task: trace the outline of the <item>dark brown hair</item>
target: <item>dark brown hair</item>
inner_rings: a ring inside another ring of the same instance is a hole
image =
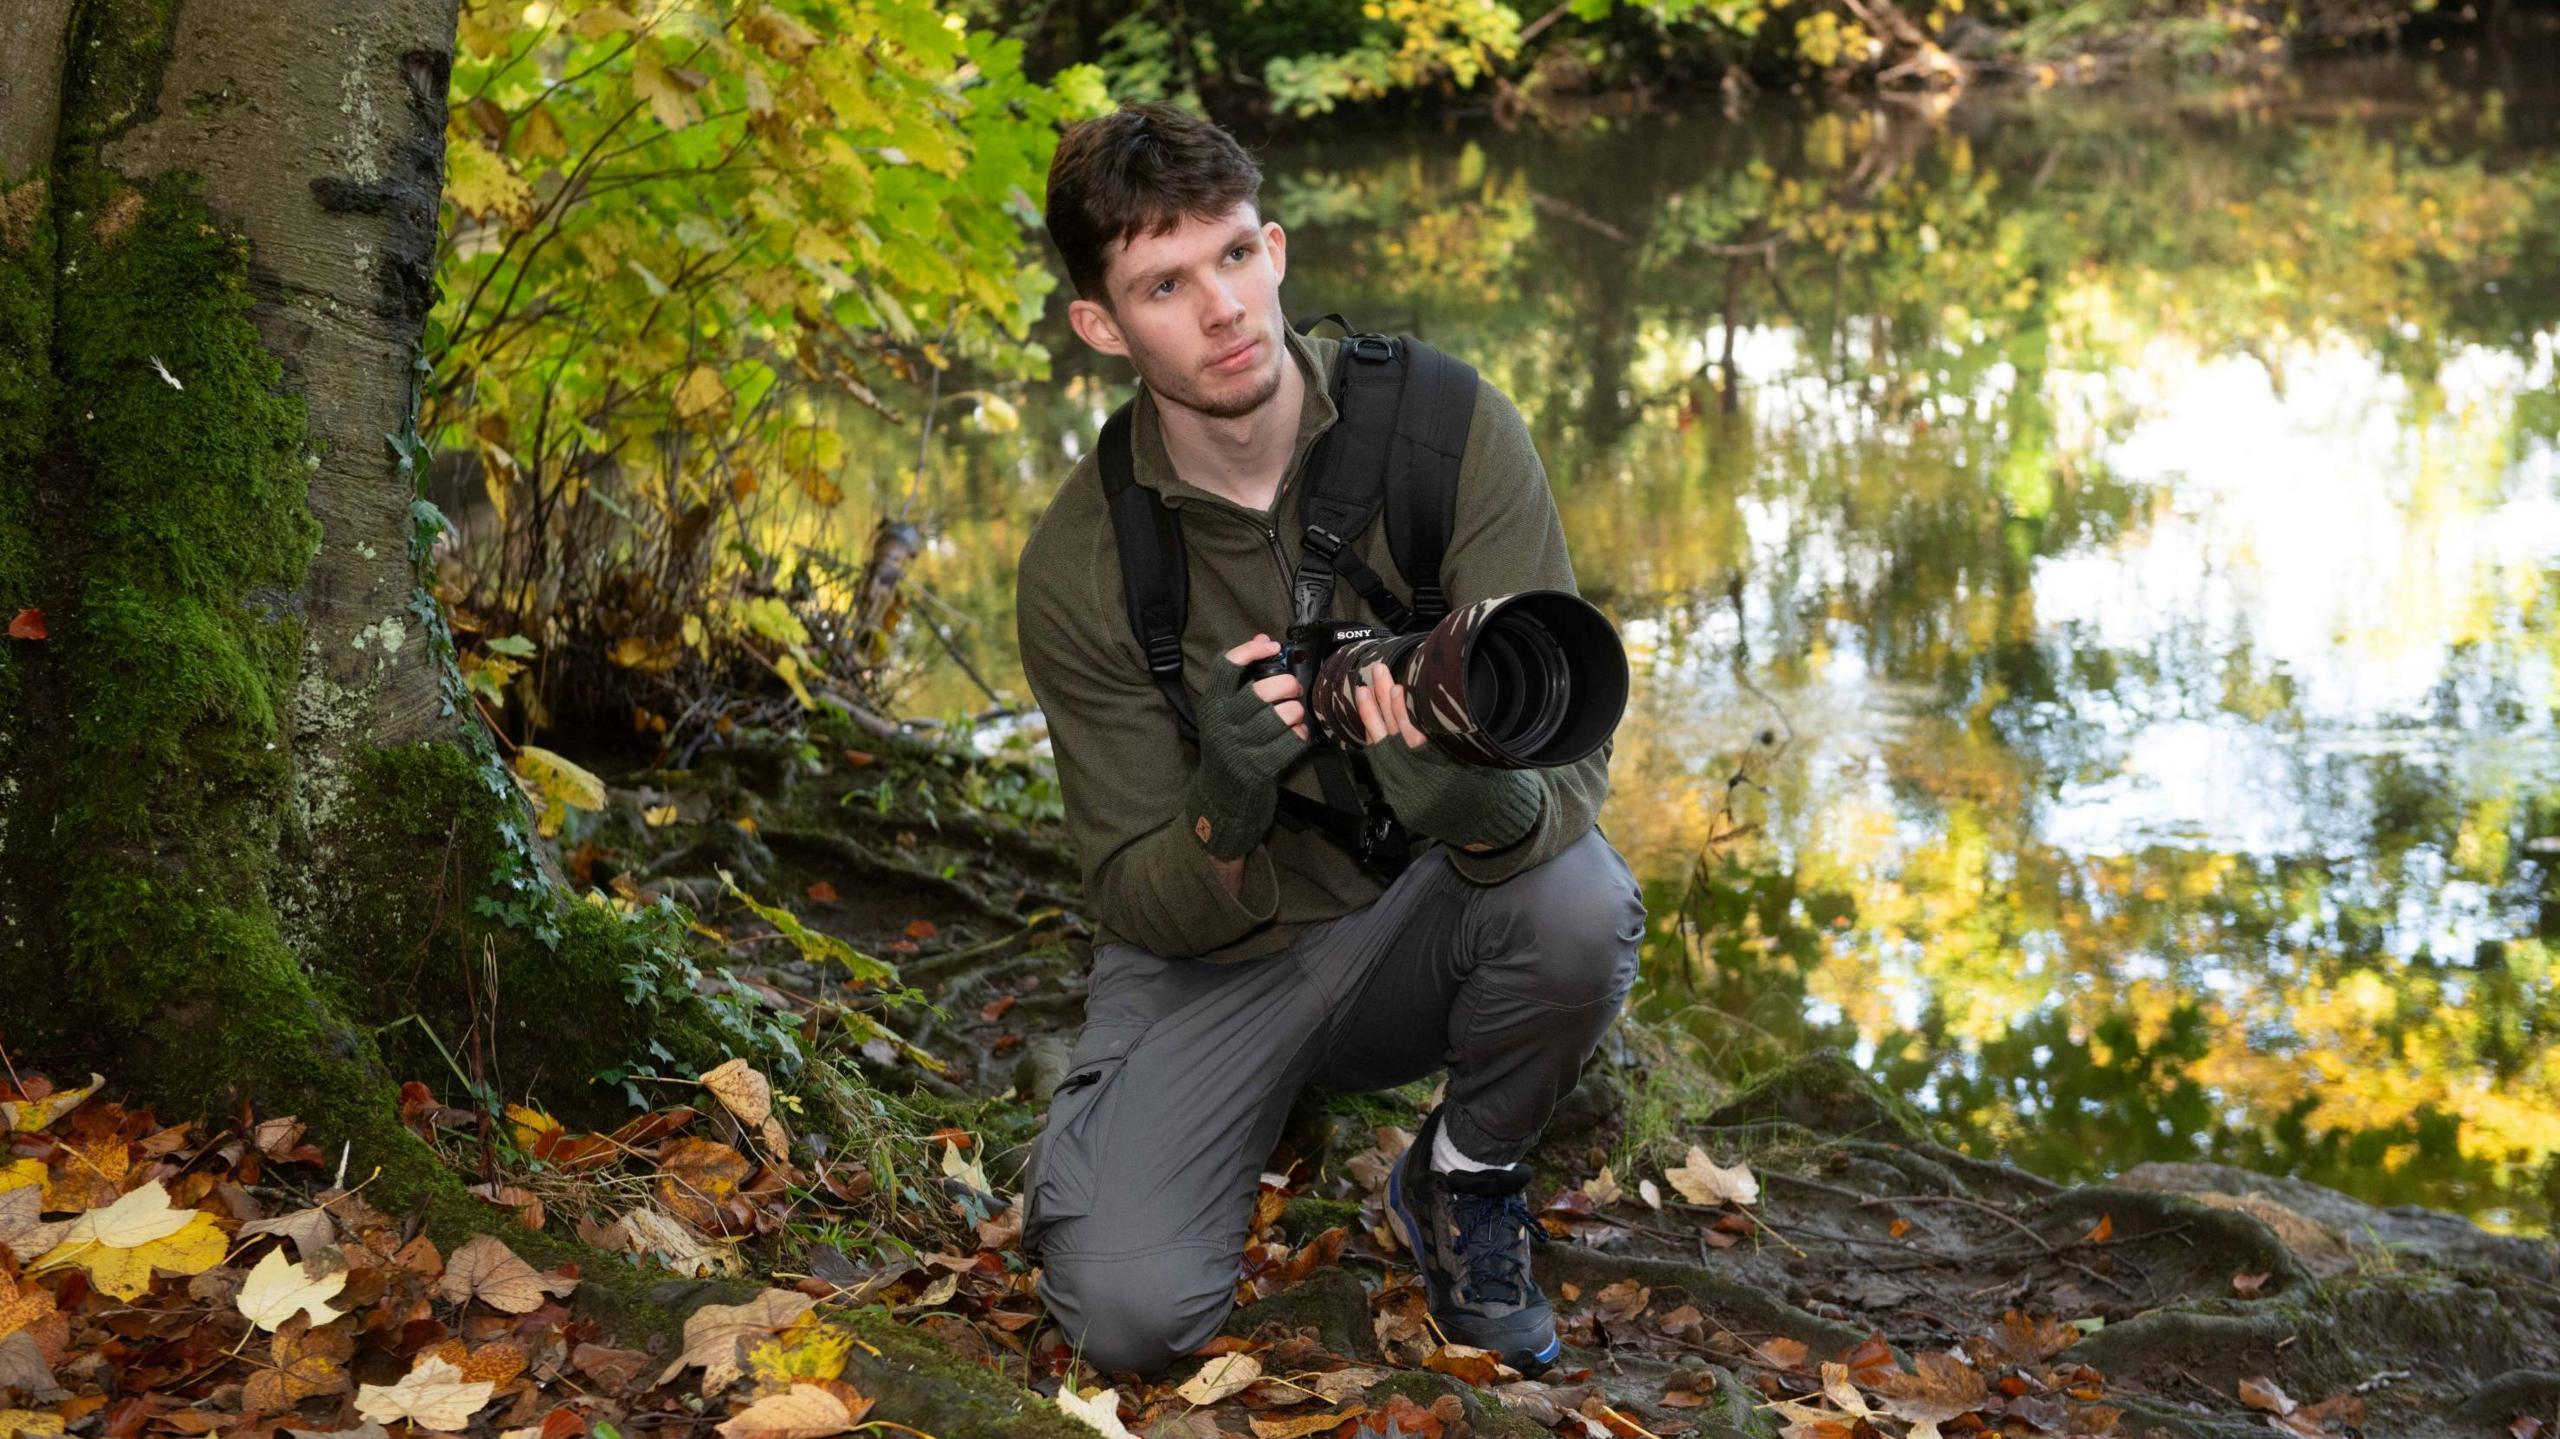
[[[1226,216],[1239,202],[1257,202],[1262,173],[1251,157],[1229,134],[1211,122],[1169,105],[1129,103],[1113,114],[1076,124],[1063,135],[1049,171],[1045,223],[1080,297],[1110,306],[1104,281],[1106,249],[1114,243],[1172,232],[1187,217],[1211,221]]]

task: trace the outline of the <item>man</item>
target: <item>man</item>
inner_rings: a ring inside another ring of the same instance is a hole
[[[1320,828],[1274,824],[1283,788],[1316,797],[1309,717],[1293,675],[1243,682],[1242,667],[1280,652],[1300,548],[1296,504],[1310,449],[1338,417],[1327,383],[1340,343],[1299,336],[1282,317],[1287,235],[1258,212],[1259,169],[1223,130],[1167,106],[1132,106],[1069,131],[1051,169],[1046,219],[1077,293],[1068,316],[1081,341],[1132,363],[1142,384],[1129,428],[1134,479],[1178,514],[1189,579],[1182,682],[1197,713],[1197,745],[1188,744],[1132,630],[1099,462],[1083,457],[1023,549],[1016,606],[1023,666],[1047,719],[1097,932],[1085,1022],[1035,1148],[1023,1236],[1049,1310],[1097,1368],[1151,1373],[1211,1338],[1229,1310],[1262,1168],[1302,1087],[1377,1090],[1448,1069],[1448,1088],[1390,1182],[1390,1215],[1425,1275],[1431,1310],[1450,1339],[1492,1349],[1532,1373],[1559,1353],[1552,1313],[1530,1274],[1525,1155],[1632,988],[1645,911],[1626,866],[1593,825],[1606,788],[1607,751],[1553,771],[1470,768],[1427,748],[1398,687],[1376,666],[1360,699],[1362,753],[1389,808],[1426,849],[1386,885]],[[1450,603],[1574,583],[1555,506],[1524,424],[1505,396],[1482,385],[1469,423],[1441,579]],[[1383,524],[1371,523],[1348,550],[1400,587]],[[1332,617],[1376,619],[1345,584],[1333,595]]]

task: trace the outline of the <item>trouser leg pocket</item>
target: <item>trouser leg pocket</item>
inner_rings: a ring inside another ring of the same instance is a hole
[[[1092,1212],[1103,1169],[1103,1150],[1108,1136],[1109,1098],[1118,1086],[1126,1061],[1124,1054],[1089,1060],[1070,1069],[1055,1091],[1028,1165],[1022,1246],[1027,1255],[1038,1256],[1042,1239],[1059,1223]]]

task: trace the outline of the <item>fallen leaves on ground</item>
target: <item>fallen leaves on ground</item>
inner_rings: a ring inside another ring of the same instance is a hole
[[[658,1379],[663,1385],[689,1366],[703,1368],[703,1393],[716,1395],[742,1376],[739,1358],[741,1341],[760,1341],[772,1337],[810,1311],[816,1301],[806,1294],[767,1289],[740,1306],[706,1305],[689,1316],[683,1330],[684,1347]]]
[[[54,1248],[35,1262],[36,1271],[75,1265],[86,1271],[98,1289],[119,1298],[134,1299],[147,1291],[154,1270],[180,1275],[198,1274],[221,1262],[228,1247],[228,1238],[212,1214],[174,1206],[162,1182],[154,1178],[105,1208],[87,1211],[73,1220]]]
[[[1751,1205],[1759,1200],[1759,1184],[1747,1165],[1737,1164],[1729,1168],[1715,1165],[1700,1147],[1691,1146],[1683,1164],[1666,1172],[1664,1178],[1689,1202],[1702,1205],[1736,1204]]]
[[[797,1381],[781,1392],[758,1400],[717,1428],[724,1439],[822,1439],[848,1431],[871,1408],[871,1400],[856,1395],[849,1399],[843,1385]]]
[[[492,1382],[467,1380],[459,1368],[441,1357],[429,1356],[393,1385],[366,1384],[357,1391],[356,1412],[365,1419],[384,1424],[408,1422],[427,1429],[449,1432],[462,1429],[473,1415],[489,1402],[496,1389]]]
[[[1061,1388],[1056,1396],[1058,1407],[1065,1413],[1110,1439],[1134,1439],[1118,1418],[1118,1396],[1115,1390],[1103,1389],[1089,1396],[1081,1395],[1070,1385]]]
[[[235,1301],[238,1308],[260,1330],[272,1332],[297,1315],[305,1315],[309,1324],[324,1325],[341,1316],[327,1301],[345,1289],[349,1276],[344,1267],[326,1275],[313,1275],[305,1265],[292,1263],[279,1248],[270,1250],[249,1273]]]
[[[97,1103],[22,1112],[45,1123],[0,1151],[0,1402],[85,1436],[387,1439],[428,1431],[532,1439],[716,1429],[723,1439],[829,1439],[888,1419],[843,1380],[860,1340],[820,1305],[880,1309],[988,1369],[1025,1376],[1092,1431],[1153,1439],[1474,1436],[1490,1403],[1568,1439],[1676,1439],[1704,1428],[1712,1404],[1774,1409],[1797,1439],[1920,1439],[1967,1434],[2112,1435],[2102,1376],[2070,1360],[2085,1299],[2051,1313],[1956,1305],[1926,1287],[1853,1268],[1809,1279],[1808,1301],[1872,1309],[1879,1330],[1855,1345],[1816,1349],[1656,1269],[1590,1271],[1581,1283],[1551,1285],[1569,1357],[1534,1380],[1438,1329],[1418,1279],[1381,1222],[1384,1183],[1412,1133],[1381,1124],[1374,1147],[1317,1166],[1281,1147],[1255,1193],[1236,1299],[1269,1300],[1349,1258],[1384,1267],[1366,1299],[1370,1363],[1339,1354],[1287,1304],[1213,1341],[1155,1383],[1094,1374],[1042,1315],[1022,1234],[1005,1132],[952,1127],[930,1137],[939,1159],[897,1181],[936,1221],[918,1243],[794,1254],[793,1286],[693,1312],[676,1353],[618,1349],[569,1308],[575,1273],[545,1274],[495,1236],[472,1237],[449,1256],[359,1195],[319,1188],[319,1157],[290,1119],[253,1121],[206,1139]],[[799,1170],[763,1130],[778,1108],[765,1077],[735,1060],[701,1074],[701,1107],[655,1111],[606,1134],[580,1134],[529,1105],[486,1117],[404,1085],[401,1118],[463,1159],[493,1124],[508,1168],[482,1177],[482,1197],[541,1224],[696,1273],[740,1272],[793,1205],[869,1193],[858,1165]],[[1667,1239],[1683,1264],[1777,1264],[1824,1222],[1735,1212],[1761,1198],[1750,1164],[1719,1166],[1698,1147],[1662,1176],[1685,1205],[1608,1172],[1532,1199],[1542,1230],[1601,1253]],[[2266,1411],[2284,1433],[2336,1436],[2361,1400]],[[1382,1386],[1399,1369],[1434,1371],[1477,1392],[1426,1404]],[[75,1242],[119,1254],[102,1278],[67,1253]],[[1900,1305],[1936,1325],[1920,1345],[1890,1315]],[[37,1247],[45,1263],[24,1279],[8,1257]],[[1955,1231],[1955,1212],[1931,1210],[1930,1240]],[[1872,1244],[1885,1217],[1870,1210],[1851,1226]],[[2138,1238],[2090,1262],[2132,1262]],[[274,1182],[291,1170],[313,1181],[300,1192]]]
[[[476,1299],[505,1314],[522,1315],[541,1307],[547,1297],[564,1297],[576,1287],[575,1278],[542,1275],[494,1236],[479,1235],[466,1242],[447,1260],[439,1292],[443,1298],[461,1305]]]
[[[1261,1362],[1247,1353],[1215,1356],[1203,1364],[1200,1370],[1176,1389],[1177,1397],[1197,1406],[1214,1404],[1249,1387],[1262,1376]]]

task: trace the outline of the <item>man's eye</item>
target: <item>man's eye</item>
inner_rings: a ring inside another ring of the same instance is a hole
[[[1240,244],[1229,251],[1229,259],[1249,255],[1252,251],[1252,246],[1245,244]]]
[[[1158,295],[1169,294],[1176,283],[1174,279],[1169,278],[1160,281],[1154,292]]]

